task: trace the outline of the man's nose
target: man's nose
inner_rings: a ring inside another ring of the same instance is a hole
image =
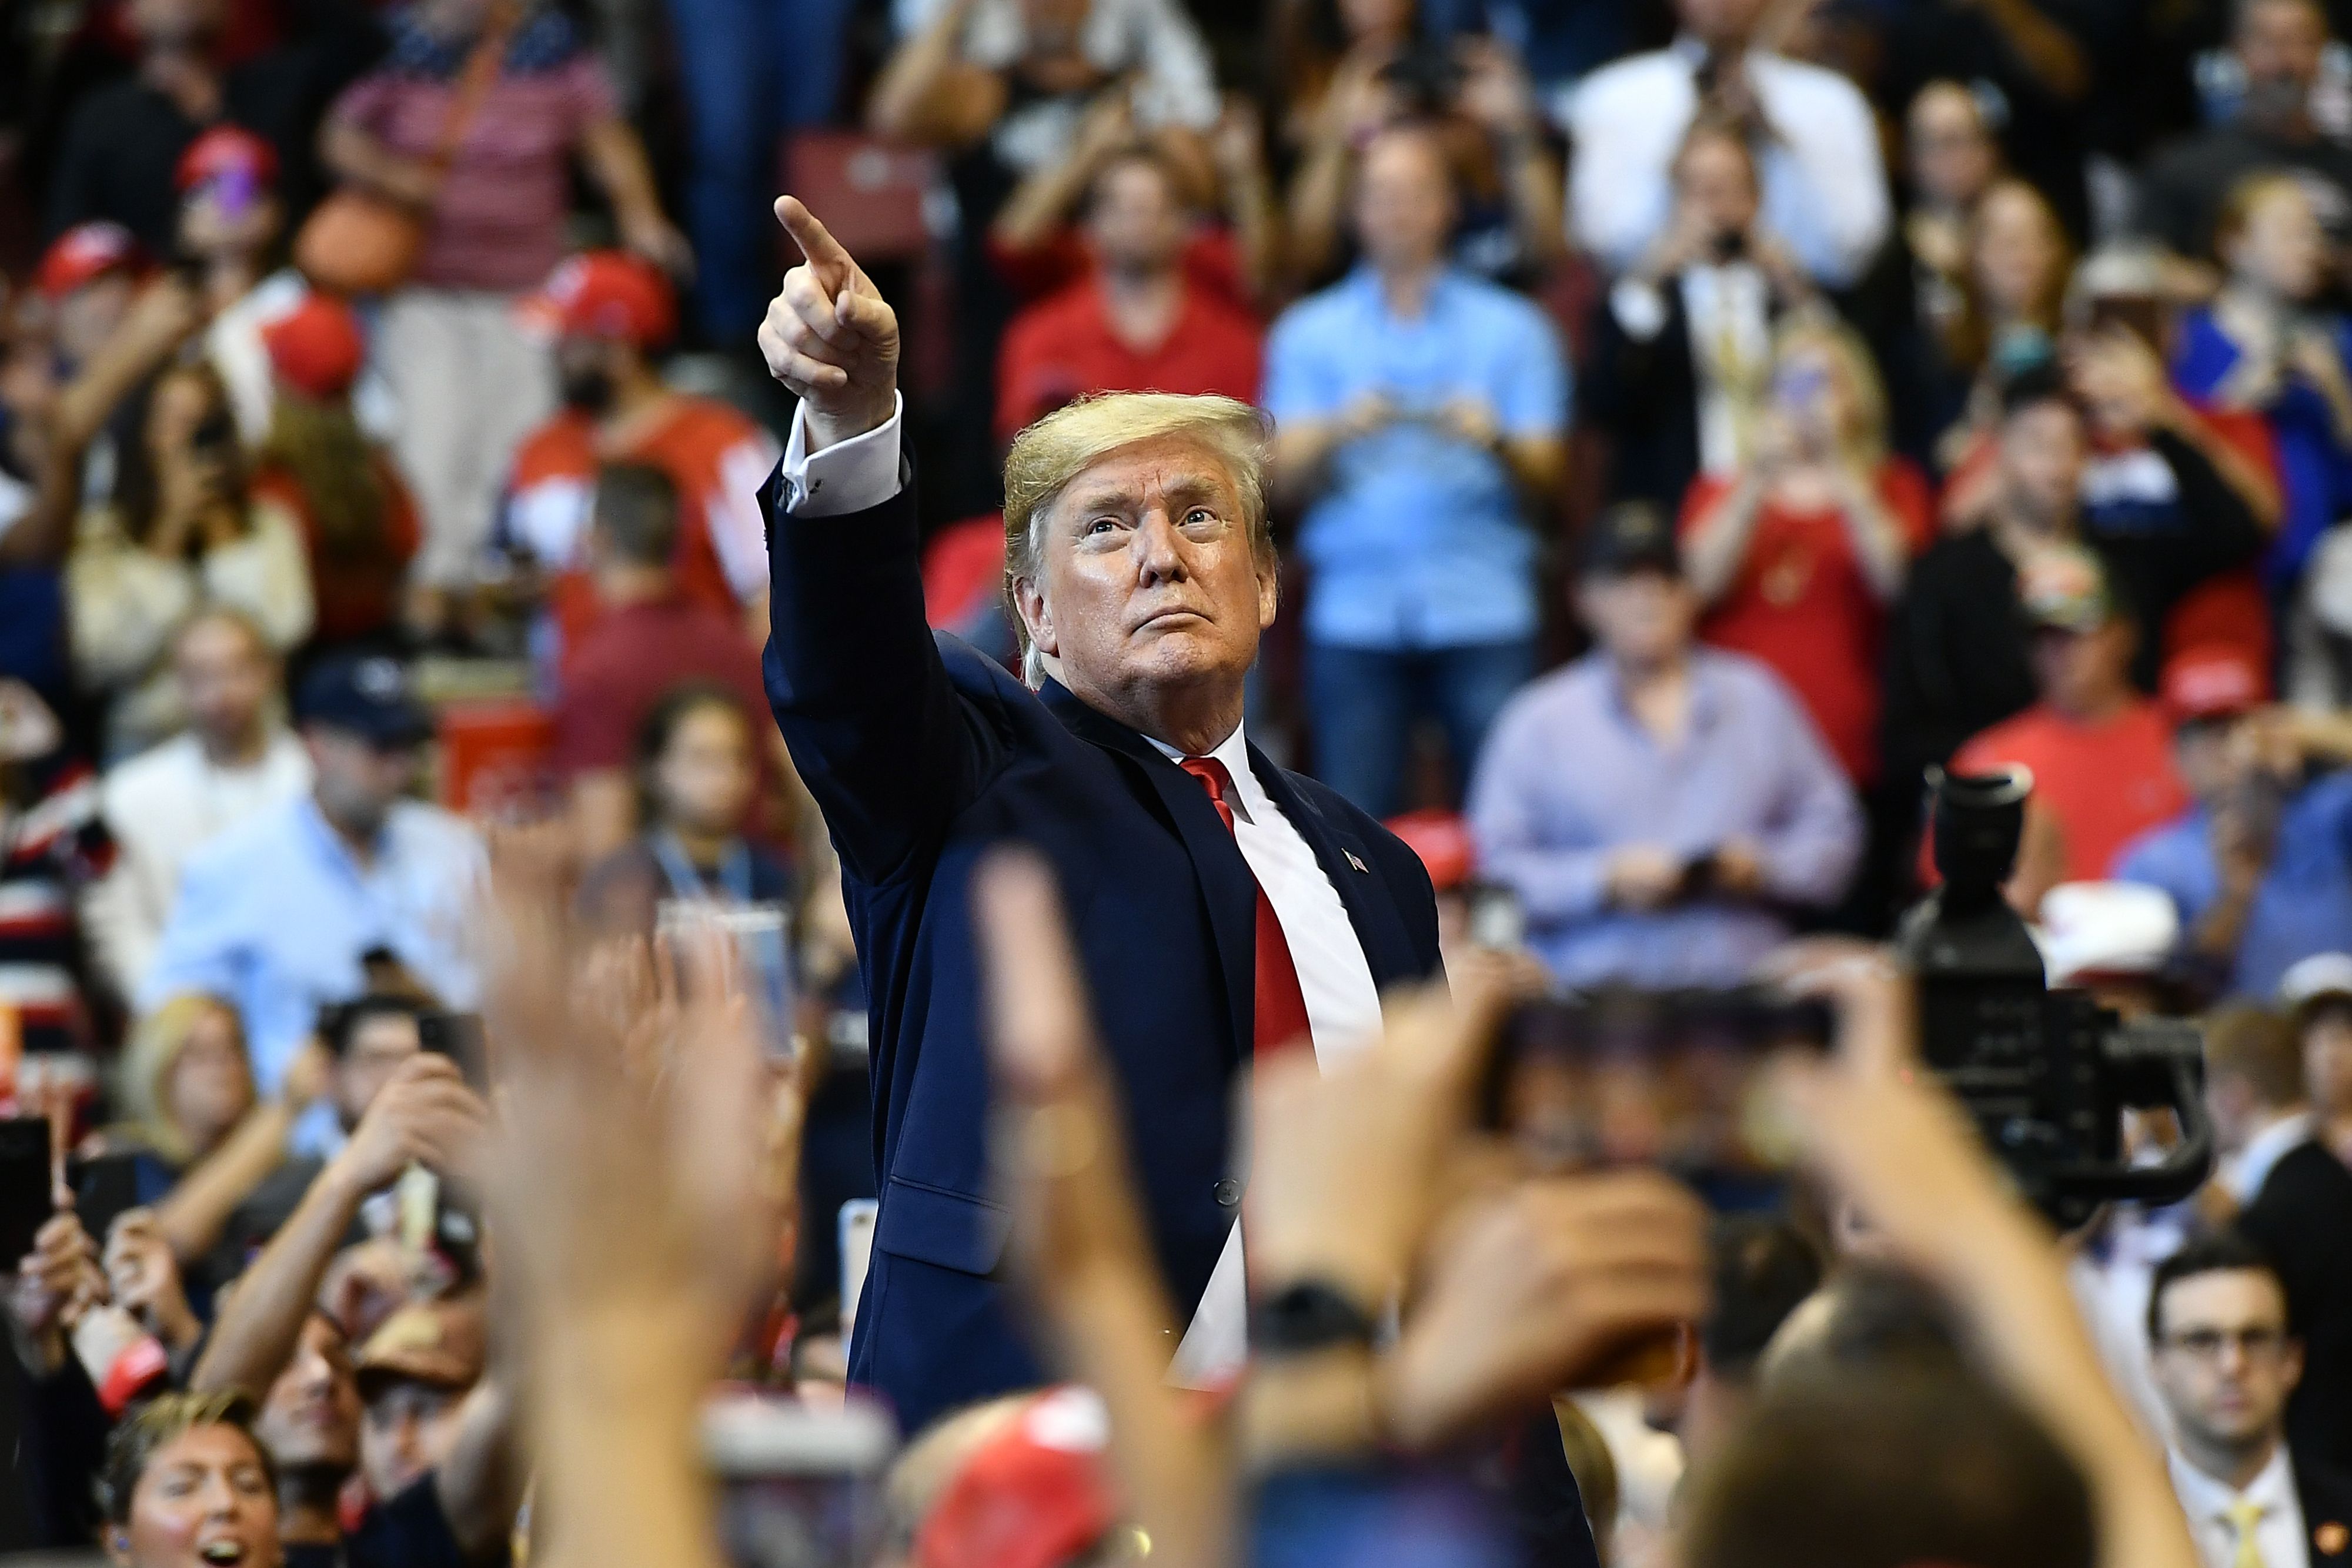
[[[1189,545],[1167,510],[1156,507],[1146,513],[1136,533],[1139,573],[1148,582],[1183,580],[1190,574]]]

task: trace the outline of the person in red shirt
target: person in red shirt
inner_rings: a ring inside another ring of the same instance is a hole
[[[1700,476],[1685,501],[1681,528],[1688,580],[1707,607],[1699,632],[1706,642],[1754,657],[1771,666],[1799,696],[1851,780],[1866,787],[1876,776],[1881,647],[1887,607],[1899,591],[1911,557],[1932,538],[1928,486],[1914,465],[1887,453],[1885,402],[1866,350],[1848,328],[1806,319],[1783,329],[1776,342],[1770,402],[1760,425],[1757,458],[1734,476]]]
[[[1184,267],[1188,217],[1174,173],[1157,152],[1137,146],[1108,158],[1093,179],[1085,229],[1095,264],[1090,275],[1021,312],[1007,329],[999,355],[996,434],[1001,443],[1045,414],[1088,393],[1116,391],[1221,393],[1249,402],[1258,395],[1264,328],[1246,309],[1196,285]]]
[[[260,329],[275,387],[272,422],[252,473],[252,494],[284,506],[299,523],[310,568],[315,611],[313,650],[391,636],[400,617],[403,575],[420,547],[421,528],[414,499],[389,455],[363,434],[354,416],[350,393],[364,358],[364,340],[357,319],[348,304],[316,293]]]
[[[666,695],[687,682],[711,683],[737,695],[746,715],[755,719],[767,712],[757,650],[742,636],[739,622],[686,592],[672,564],[683,507],[667,472],[650,464],[607,465],[597,476],[586,556],[600,612],[565,664],[555,718],[551,766],[565,785],[574,831],[591,862],[621,848],[637,830],[637,789],[630,769],[644,721]],[[763,768],[761,776],[772,783],[776,770]],[[772,726],[754,729],[775,740]]]
[[[2171,726],[2160,706],[2138,694],[2129,676],[2137,632],[2112,601],[2097,557],[2077,545],[2053,545],[2021,565],[2019,598],[2034,627],[2033,661],[2041,699],[2033,707],[1978,735],[1956,752],[1950,772],[1978,775],[2011,764],[2028,768],[2034,778],[2009,898],[2030,919],[2048,890],[2059,883],[2105,880],[2121,851],[2141,833],[2182,813],[2190,799],[2175,769]]]
[[[753,643],[765,638],[767,559],[757,493],[782,454],[771,434],[724,402],[674,391],[664,382],[651,356],[672,336],[677,317],[672,287],[656,268],[623,252],[597,250],[568,258],[524,308],[527,320],[553,334],[565,407],[524,440],[513,457],[502,526],[507,545],[552,576],[552,610],[566,649],[578,645],[598,613],[581,554],[601,464],[644,463],[661,468],[676,487],[679,511],[672,568],[681,595],[735,621]]]

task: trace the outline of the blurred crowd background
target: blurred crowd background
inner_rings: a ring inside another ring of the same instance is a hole
[[[1429,865],[1455,948],[1510,947],[1564,984],[1732,985],[1793,935],[1881,936],[1935,876],[1920,834],[1926,770],[2026,765],[2036,784],[2010,899],[2042,929],[2052,980],[2098,985],[2127,1010],[2212,1018],[2227,1208],[2255,1206],[2279,1154],[2315,1146],[2335,1174],[2269,1237],[2309,1352],[2296,1440],[2352,1465],[2352,1312],[2341,1257],[2352,1145],[2352,6],[2299,0],[17,0],[0,26],[0,1097],[136,1172],[128,1228],[50,1247],[104,1249],[113,1301],[213,1389],[313,1374],[330,1407],[356,1372],[372,1457],[325,1499],[384,1531],[460,1529],[468,1560],[504,1538],[515,1504],[494,1474],[420,1521],[388,1506],[435,1465],[499,1450],[471,1255],[396,1186],[464,1086],[411,1064],[427,1035],[483,1002],[483,824],[553,809],[581,846],[580,910],[602,932],[648,935],[672,900],[774,909],[802,1058],[797,1243],[763,1366],[838,1377],[842,1205],[871,1196],[863,992],[829,851],[765,709],[765,483],[792,416],[752,339],[786,259],[771,200],[801,195],[898,307],[931,622],[1009,659],[998,464],[1014,431],[1078,397],[1116,389],[1231,393],[1270,413],[1285,604],[1251,691],[1251,737],[1394,824]],[[2120,1220],[2075,1259],[2120,1377],[2161,1429],[2142,1324],[2150,1272],[2192,1227],[2186,1212]],[[9,1541],[88,1540],[87,1473],[30,1446],[0,1513]],[[1659,1521],[1679,1465],[1628,1410],[1595,1403],[1629,1518]],[[20,1297],[18,1408],[80,1431],[55,1407],[68,1291]],[[223,1336],[218,1293],[275,1260],[274,1323]],[[1762,1251],[1738,1250],[1718,1281],[1781,1291]]]

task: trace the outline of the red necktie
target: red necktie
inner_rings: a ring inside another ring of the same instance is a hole
[[[1253,1053],[1260,1056],[1309,1039],[1309,1019],[1291,951],[1269,898],[1253,876],[1255,896],[1255,995]],[[1225,764],[1213,758],[1180,759],[1179,767],[1200,781],[1223,822],[1231,832],[1236,821],[1226,796],[1234,782]]]

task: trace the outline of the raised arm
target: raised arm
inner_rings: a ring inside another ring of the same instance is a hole
[[[853,259],[797,199],[782,197],[775,213],[806,259],[788,274],[759,335],[772,373],[801,399],[782,465],[765,491],[772,584],[764,678],[772,707],[801,778],[818,803],[850,872],[876,882],[897,874],[971,797],[993,754],[991,735],[971,722],[950,680],[924,614],[915,505],[901,464],[896,369],[900,343],[894,312]]]

